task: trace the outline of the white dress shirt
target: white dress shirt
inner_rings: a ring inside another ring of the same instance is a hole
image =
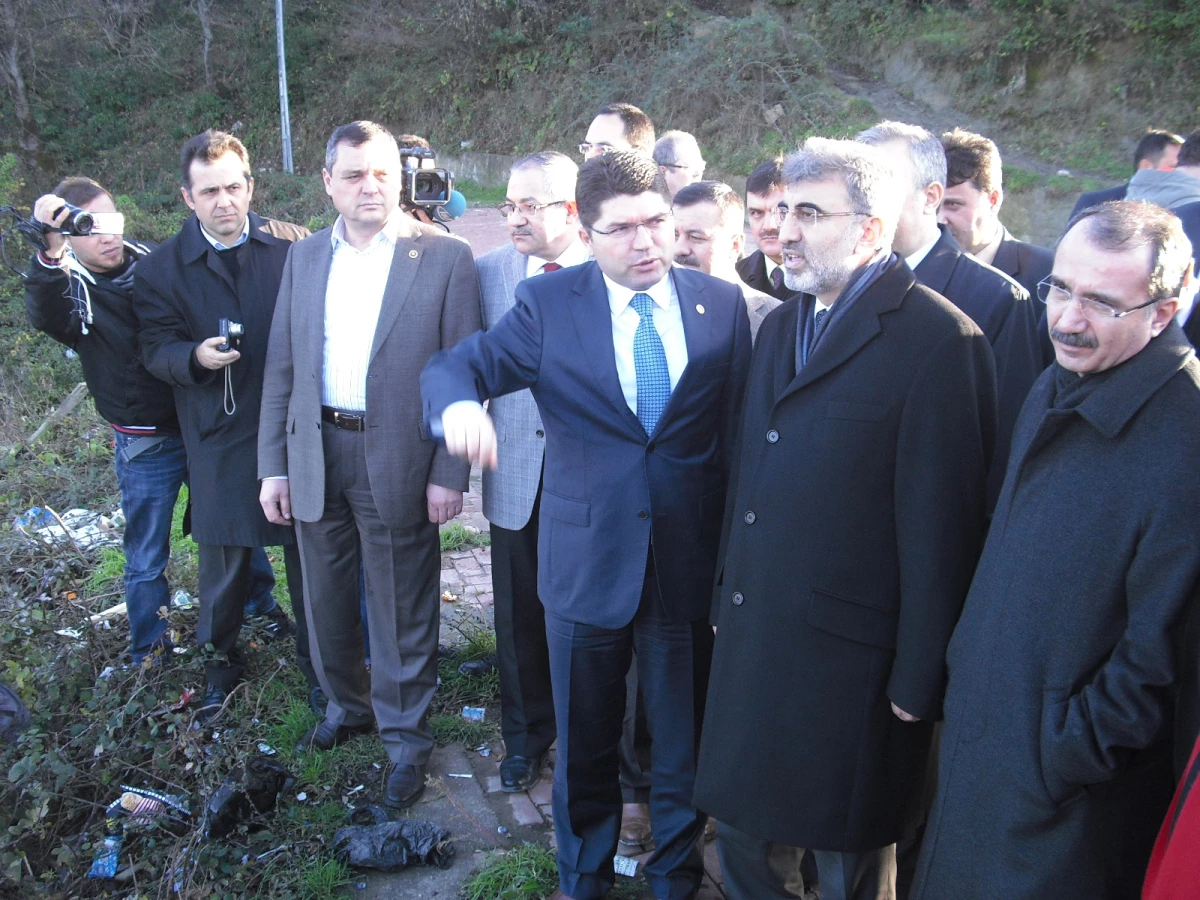
[[[564,268],[582,264],[589,261],[591,257],[587,248],[583,244],[577,237],[555,260],[547,260],[531,255],[527,256],[526,277],[532,277],[539,274],[543,274],[545,265],[549,262],[554,262]]]
[[[934,239],[930,243],[914,252],[911,256],[905,257],[905,261],[909,268],[915,272],[916,267],[922,262],[941,238],[941,233],[939,229]]]
[[[765,271],[769,281],[775,269],[781,268],[781,264],[776,262],[764,252],[763,257],[765,264]]]
[[[631,411],[637,413],[637,385],[634,358],[634,336],[640,321],[640,315],[629,305],[635,293],[648,293],[653,301],[653,324],[662,341],[668,366],[672,392],[688,363],[688,355],[679,301],[669,273],[660,282],[643,291],[637,292],[616,283],[604,275],[611,315],[616,367],[623,394]]]
[[[398,210],[364,250],[358,250],[346,241],[344,220],[339,216],[331,232],[333,251],[325,297],[322,404],[349,412],[366,411],[366,382],[370,353],[382,305],[385,287],[391,270],[398,231]]]
[[[203,236],[216,250],[227,250],[239,246],[248,239],[249,227],[249,217],[247,215],[244,221],[241,233],[237,240],[228,245],[224,244],[212,235],[200,223],[200,229]]]

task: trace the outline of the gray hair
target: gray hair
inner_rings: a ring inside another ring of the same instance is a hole
[[[331,173],[336,163],[338,146],[344,143],[357,148],[372,140],[386,140],[399,153],[397,141],[393,134],[382,126],[367,120],[359,120],[336,127],[326,145],[324,168]]]
[[[878,149],[856,141],[809,137],[798,151],[787,157],[783,164],[782,173],[785,186],[801,182],[823,181],[836,176],[844,181],[852,209],[861,214],[879,218],[883,224],[882,249],[891,248],[905,193],[901,188],[898,175],[884,154]]]
[[[693,135],[682,131],[675,130],[667,132],[655,143],[652,156],[655,162],[660,165],[677,165],[680,157],[686,155],[692,155],[703,163],[703,158],[698,143]],[[693,151],[693,154],[688,154],[687,151]]]
[[[1158,301],[1179,296],[1185,277],[1192,262],[1193,249],[1178,217],[1154,204],[1140,201],[1112,201],[1084,210],[1073,218],[1068,226],[1068,232],[1080,225],[1084,226],[1087,242],[1101,250],[1119,253],[1147,246],[1151,248],[1151,265],[1148,282],[1148,299]]]
[[[575,200],[575,190],[579,167],[570,157],[558,151],[543,151],[522,157],[514,162],[510,169],[510,174],[529,169],[541,170],[544,189],[548,195],[546,199],[554,202]]]
[[[916,189],[921,192],[935,182],[944,186],[947,182],[947,166],[945,150],[941,139],[921,127],[894,121],[887,120],[859,133],[856,139],[864,144],[875,146],[894,141],[907,143],[916,179]]]

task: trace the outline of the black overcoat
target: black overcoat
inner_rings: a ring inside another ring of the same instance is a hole
[[[918,815],[934,724],[941,714],[945,648],[967,591],[985,528],[985,476],[995,437],[995,380],[991,349],[977,327],[951,304],[916,282],[908,267],[899,261],[828,328],[799,377],[795,374],[795,334],[805,301],[789,300],[767,316],[759,332],[745,401],[740,451],[727,505],[724,564],[713,602],[717,631],[694,803],[719,819],[759,838],[812,849],[859,851],[882,847],[900,838]],[[926,721],[907,725],[891,712],[889,701]]]
[[[236,284],[224,262],[203,235],[194,214],[179,231],[139,264],[135,274],[134,308],[140,322],[143,363],[152,374],[172,385],[188,459],[192,537],[201,544],[257,547],[293,543],[293,529],[268,523],[258,502],[257,439],[266,350],[282,269],[292,242],[307,235],[305,228],[264,219],[251,212],[249,238],[238,250],[239,270]],[[205,370],[195,363],[193,353],[200,341],[219,335],[219,319],[228,318],[246,326],[240,346],[241,358],[228,367],[232,383],[232,415],[226,414],[225,372]]]
[[[776,290],[767,274],[765,254],[760,249],[736,262],[735,267],[738,274],[743,282],[754,289],[783,301],[799,296],[800,292],[790,290],[785,284]]]
[[[1033,389],[1019,420],[1010,465],[982,557],[948,654],[949,677],[938,787],[918,869],[913,900],[1100,900],[1136,897],[1155,834],[1171,796],[1172,693],[1179,678],[1180,621],[1195,604],[1200,553],[1200,365],[1178,326],[1173,324],[1136,356],[1099,377],[1104,379],[1075,409],[1053,409],[1058,366],[1050,367]]]

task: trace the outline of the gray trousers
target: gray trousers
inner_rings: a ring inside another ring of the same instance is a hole
[[[820,887],[820,900],[895,900],[896,863],[895,844],[863,853],[848,853],[832,851],[811,851],[760,839],[718,822],[717,845],[725,894],[731,900],[791,900],[805,897],[805,886],[800,874],[801,859],[810,851],[815,860]]]
[[[433,737],[425,719],[436,686],[439,621],[440,552],[438,527],[431,522],[390,530],[380,518],[371,493],[366,465],[363,434],[325,425],[322,430],[325,465],[325,502],[323,516],[318,522],[296,522],[303,567],[312,663],[328,701],[327,722],[359,726],[375,719],[390,760],[397,765],[425,765],[433,748]],[[372,670],[366,671],[359,597],[359,564],[361,558],[365,580]]]

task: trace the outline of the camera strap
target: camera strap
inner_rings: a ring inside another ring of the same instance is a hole
[[[224,411],[227,416],[232,416],[236,411],[236,403],[233,392],[232,383],[232,374],[231,372],[232,364],[224,366],[224,390],[223,403]]]

